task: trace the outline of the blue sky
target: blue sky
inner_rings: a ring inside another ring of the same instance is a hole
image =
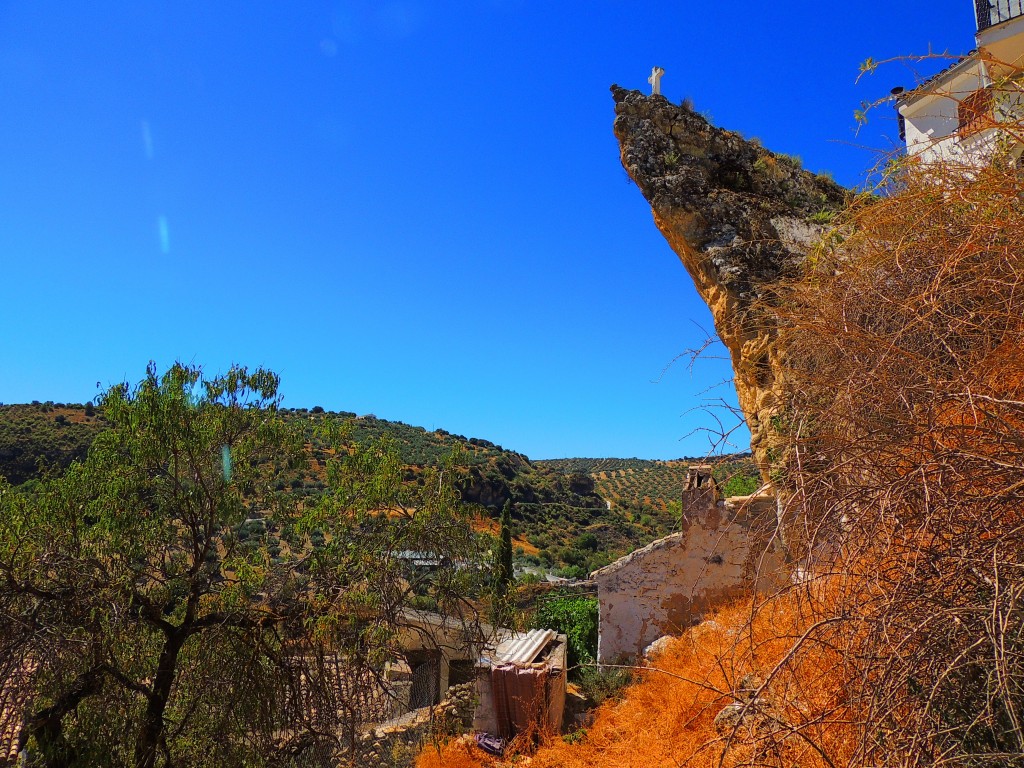
[[[674,101],[688,97],[715,121],[855,186],[896,136],[890,109],[880,109],[855,137],[853,109],[915,79],[913,72],[897,64],[855,85],[859,61],[927,51],[971,49],[974,15],[969,0],[834,3],[601,0],[558,2],[529,0],[272,2],[0,0],[0,275],[0,402],[85,401],[112,382],[141,379],[147,363],[196,362],[212,373],[235,362],[280,372],[286,405],[353,411],[489,439],[537,458],[576,456],[673,457],[706,453],[713,419],[698,409],[708,399],[732,398],[723,361],[670,365],[678,354],[697,345],[713,324],[684,270],[653,225],[648,206],[619,165],[609,84],[645,89],[652,64],[664,67],[663,92]]]

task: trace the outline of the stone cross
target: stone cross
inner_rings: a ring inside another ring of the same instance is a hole
[[[660,79],[665,73],[665,69],[656,66],[652,68],[651,76],[647,79],[652,87],[652,95],[660,95],[661,92],[660,87]]]

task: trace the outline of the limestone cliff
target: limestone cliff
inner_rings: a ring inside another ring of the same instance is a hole
[[[717,128],[687,106],[673,104],[664,97],[612,86],[616,115],[613,129],[620,144],[622,164],[650,204],[657,226],[682,261],[713,314],[716,330],[731,355],[739,401],[752,435],[752,449],[766,481],[768,476],[766,432],[775,401],[776,368],[774,319],[770,310],[774,286],[795,273],[823,232],[823,221],[845,205],[846,191],[826,177],[803,171],[795,159],[775,154],[733,132]]]

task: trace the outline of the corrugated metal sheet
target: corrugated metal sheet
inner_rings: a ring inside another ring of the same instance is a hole
[[[493,707],[493,723],[489,723],[502,738],[510,738],[531,727],[531,723],[547,721],[551,728],[556,730],[561,727],[565,703],[566,676],[564,647],[565,637],[550,629],[536,629],[524,633],[506,632],[488,659],[490,663],[489,686],[478,677],[478,685],[484,685],[491,695],[480,697],[489,701],[489,707]],[[557,652],[542,656],[552,642],[558,643]]]
[[[556,631],[548,629],[537,629],[522,633],[516,633],[499,643],[495,651],[494,659],[495,663],[527,664],[533,662],[537,656],[556,636]]]
[[[530,729],[531,724],[545,721],[555,732],[561,727],[564,711],[566,681],[565,670],[556,670],[546,664],[530,664],[520,665],[508,663],[495,666],[490,670],[497,728],[500,736],[507,739]]]

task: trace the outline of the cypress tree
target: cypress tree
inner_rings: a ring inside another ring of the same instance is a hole
[[[511,520],[512,500],[507,500],[503,508],[500,520],[500,539],[498,547],[498,588],[503,595],[514,580]]]

